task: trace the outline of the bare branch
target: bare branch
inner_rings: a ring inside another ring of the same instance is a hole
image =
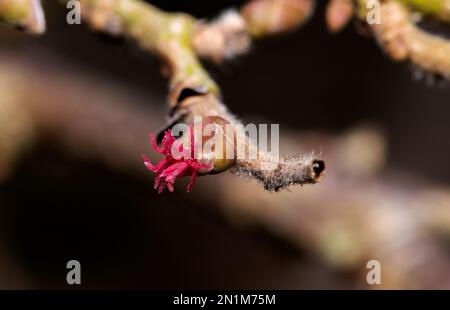
[[[41,34],[45,32],[46,25],[45,20],[44,14],[41,5],[40,0],[0,0],[0,21],[1,21],[14,27],[32,34]]]
[[[384,1],[381,7],[381,23],[372,25],[373,32],[379,43],[390,57],[397,61],[409,61],[429,72],[440,75],[450,79],[450,43],[448,40],[426,32],[416,26],[408,9],[398,1]]]
[[[82,16],[95,29],[117,35],[125,35],[137,41],[142,48],[158,53],[167,62],[170,81],[168,128],[176,122],[192,123],[194,116],[201,116],[205,117],[218,116],[232,124],[238,123],[221,101],[219,88],[206,72],[197,57],[196,52],[219,61],[227,55],[245,51],[248,45],[248,39],[245,34],[244,21],[235,13],[228,13],[210,24],[198,24],[194,18],[188,15],[179,13],[166,13],[144,2],[136,0],[82,0]],[[277,190],[292,184],[316,183],[324,167],[323,163],[313,159],[305,160],[301,157],[292,157],[279,164],[276,170],[268,174],[257,170],[258,160],[236,161],[236,165],[243,171],[247,168],[251,176],[263,180],[265,187],[270,190]],[[264,31],[249,31],[253,35],[280,32],[298,25],[311,13],[314,1],[306,0],[279,1],[286,17],[270,20]],[[261,14],[261,4],[266,8],[274,8],[273,1],[258,0],[245,7],[243,15],[249,25],[259,22],[259,17],[255,13]],[[203,48],[215,34],[222,34],[212,49]],[[217,49],[228,47],[227,41],[238,42],[231,45],[233,51],[223,51],[217,54]],[[286,20],[286,24],[277,24],[282,20]],[[236,33],[242,38],[236,40]],[[260,157],[268,156],[260,152]],[[290,14],[295,11],[295,16]]]
[[[450,22],[450,0],[400,0],[400,1],[421,13],[428,14],[437,17],[443,21]]]
[[[330,0],[327,7],[326,14],[326,18],[328,27],[330,31],[334,33],[338,32],[344,28],[348,23],[351,19],[353,17],[355,8],[355,4],[353,0]]]

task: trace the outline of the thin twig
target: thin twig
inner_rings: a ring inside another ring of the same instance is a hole
[[[375,36],[382,47],[391,58],[397,61],[409,61],[428,72],[448,78],[450,78],[450,41],[422,30],[416,26],[410,13],[407,7],[403,5],[398,1],[387,0],[382,3],[381,8],[381,23],[372,25],[371,27]]]
[[[157,53],[167,62],[170,79],[168,128],[176,122],[192,123],[195,116],[209,117],[218,116],[235,125],[240,124],[221,101],[219,88],[206,72],[197,57],[192,43],[196,33],[205,32],[196,27],[196,20],[191,16],[180,13],[166,13],[146,3],[136,0],[82,0],[82,16],[94,29],[107,32],[115,35],[120,34],[125,35],[137,41],[142,48]],[[260,158],[267,158],[271,156],[260,151],[257,159],[236,160],[237,171],[250,171],[249,175],[263,180],[265,187],[270,190],[277,190],[292,184],[304,184],[317,182],[322,174],[324,167],[323,162],[315,158],[297,157],[291,157],[276,163],[272,172],[262,171],[260,167]],[[223,25],[234,24],[239,25],[235,15],[212,23],[213,27],[224,29]],[[253,148],[257,147],[247,139],[246,148]],[[307,5],[313,2],[309,0],[295,1]],[[255,17],[248,13],[253,11],[247,7],[246,16]],[[282,1],[282,3],[291,5],[294,1]],[[255,2],[266,4],[267,0]],[[276,30],[284,30],[287,26]],[[240,26],[234,27],[240,30]]]

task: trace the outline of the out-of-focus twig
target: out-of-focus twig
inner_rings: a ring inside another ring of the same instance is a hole
[[[315,1],[309,0],[252,0],[242,8],[242,15],[246,20],[250,34],[255,37],[260,37],[291,31],[296,29],[307,21],[311,16],[315,7]]]
[[[409,61],[428,72],[448,78],[450,77],[450,41],[422,30],[414,23],[411,13],[405,5],[396,0],[386,0],[381,3],[381,24],[374,23],[371,28],[377,40],[389,56],[396,61]],[[366,10],[361,10],[360,14],[364,19],[366,15]],[[364,3],[367,1],[360,1]]]
[[[169,108],[167,128],[178,122],[192,123],[195,116],[210,117],[220,117],[234,125],[240,124],[233,115],[228,112],[226,106],[222,103],[218,86],[210,77],[204,69],[198,59],[192,43],[194,41],[196,21],[193,17],[180,13],[166,13],[140,0],[82,0],[82,16],[94,29],[114,34],[120,34],[128,36],[138,42],[142,48],[155,52],[165,60],[168,66],[170,78]],[[295,184],[316,183],[320,178],[324,169],[324,165],[322,161],[313,156],[308,157],[284,158],[279,160],[259,149],[257,158],[246,157],[235,161],[236,171],[250,172],[247,175],[260,179],[267,190],[277,190]],[[220,25],[238,23],[234,22],[238,17],[234,15],[214,24],[220,29],[227,29]],[[262,161],[274,163],[272,171],[268,173],[260,167]],[[252,140],[245,139],[246,148],[251,149],[256,147]],[[252,8],[246,8],[246,16],[252,17]],[[310,3],[310,0],[296,0],[295,3]],[[283,5],[294,1],[280,1]],[[256,2],[265,4],[267,0]],[[250,25],[253,20],[249,19]],[[283,30],[287,27],[278,30]]]
[[[23,57],[16,61],[17,57],[9,54],[8,59],[0,62],[0,92],[2,96],[0,107],[0,173],[6,177],[13,171],[14,165],[26,151],[41,139],[50,140],[61,146],[62,150],[75,157],[102,162],[114,169],[136,175],[145,175],[139,156],[148,149],[147,137],[149,132],[157,128],[159,118],[163,116],[163,111],[154,107],[150,110],[145,108],[147,102],[153,100],[150,96],[144,101],[137,91],[135,95],[120,90],[120,86],[114,87],[106,82],[94,81],[88,76],[83,76],[69,68],[64,72],[50,68],[37,67]],[[96,86],[94,90],[90,87],[94,82]]]
[[[450,190],[429,185],[405,187],[401,179],[381,177],[386,157],[386,142],[379,131],[370,127],[363,127],[337,136],[296,132],[282,136],[281,145],[289,152],[300,153],[320,145],[330,167],[327,178],[320,187],[311,187],[275,195],[266,192],[254,183],[239,178],[231,182],[224,176],[210,177],[206,180],[199,180],[204,190],[193,194],[194,199],[201,199],[213,206],[220,205],[225,213],[236,223],[260,225],[279,237],[289,241],[294,246],[315,254],[335,270],[356,271],[355,283],[359,287],[368,287],[365,281],[366,261],[377,258],[382,265],[382,285],[386,288],[446,288],[450,277],[447,273],[450,264],[443,248],[435,236],[450,232],[450,215],[448,208]],[[132,176],[146,179],[138,155],[147,149],[145,138],[147,132],[155,128],[163,112],[153,105],[148,109],[132,104],[150,96],[140,96],[134,91],[126,91],[121,86],[95,80],[96,89],[92,89],[92,80],[68,69],[56,70],[10,56],[7,61],[0,61],[0,90],[8,89],[10,107],[18,108],[15,113],[1,108],[0,113],[4,113],[2,125],[22,122],[27,130],[17,131],[17,137],[0,136],[1,144],[10,144],[10,149],[17,149],[16,157],[23,151],[21,140],[32,145],[39,138],[49,139],[71,156],[87,160],[93,160]],[[235,195],[244,192],[252,195]],[[8,167],[11,172],[13,162]]]
[[[330,165],[326,179],[319,188],[313,187],[272,195],[268,194],[242,179],[229,184],[223,179],[217,180],[223,182],[220,186],[215,182],[207,188],[216,194],[219,187],[223,209],[235,223],[243,225],[257,224],[261,225],[280,237],[290,241],[296,246],[314,252],[336,270],[356,271],[358,287],[370,288],[365,281],[366,263],[370,260],[378,260],[382,267],[382,288],[448,288],[448,280],[450,276],[448,272],[449,259],[436,234],[444,227],[450,227],[449,216],[444,206],[448,206],[448,195],[450,189],[432,190],[426,186],[418,187],[405,186],[401,179],[395,180],[380,176],[385,158],[384,141],[377,131],[361,129],[338,137],[332,137],[312,135],[310,138],[300,135],[302,144],[296,144],[299,138],[299,132],[295,133],[292,138],[284,142],[298,151],[305,147],[310,147],[308,141],[321,144],[325,159]],[[233,195],[237,190],[252,193],[252,195]],[[375,150],[369,158],[364,150]],[[354,174],[355,170],[368,171],[364,174]],[[351,166],[354,161],[357,167]]]
[[[400,1],[421,13],[431,15],[437,17],[443,21],[450,22],[450,0],[400,0]]]
[[[16,28],[18,28],[32,34],[42,34],[45,30],[45,19],[42,7],[41,6],[40,0],[0,0],[0,20]]]

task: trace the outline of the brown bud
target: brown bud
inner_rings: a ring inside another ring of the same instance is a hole
[[[295,29],[307,21],[312,14],[315,4],[314,0],[253,0],[242,9],[242,14],[247,23],[250,33],[255,37],[291,31]]]
[[[196,52],[200,57],[209,59],[217,63],[219,63],[225,60],[231,59],[237,55],[247,52],[250,47],[250,38],[246,28],[246,22],[239,13],[233,10],[224,12],[216,21],[205,23],[200,22],[196,26],[192,44]]]

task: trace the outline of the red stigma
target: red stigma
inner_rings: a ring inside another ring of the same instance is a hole
[[[191,176],[191,180],[187,187],[187,191],[191,192],[196,181],[199,170],[205,171],[209,171],[213,169],[213,164],[201,163],[196,159],[194,159],[194,137],[193,130],[191,127],[191,145],[189,158],[186,158],[183,152],[184,148],[183,144],[179,143],[178,149],[182,155],[179,159],[175,159],[172,155],[172,150],[173,144],[177,141],[170,129],[165,132],[161,147],[158,146],[155,135],[151,134],[150,137],[153,149],[157,152],[166,156],[156,165],[153,165],[146,155],[142,155],[143,160],[146,167],[153,172],[156,173],[154,188],[158,190],[158,193],[162,193],[166,186],[172,193],[174,190],[174,182],[178,177],[187,176]]]

